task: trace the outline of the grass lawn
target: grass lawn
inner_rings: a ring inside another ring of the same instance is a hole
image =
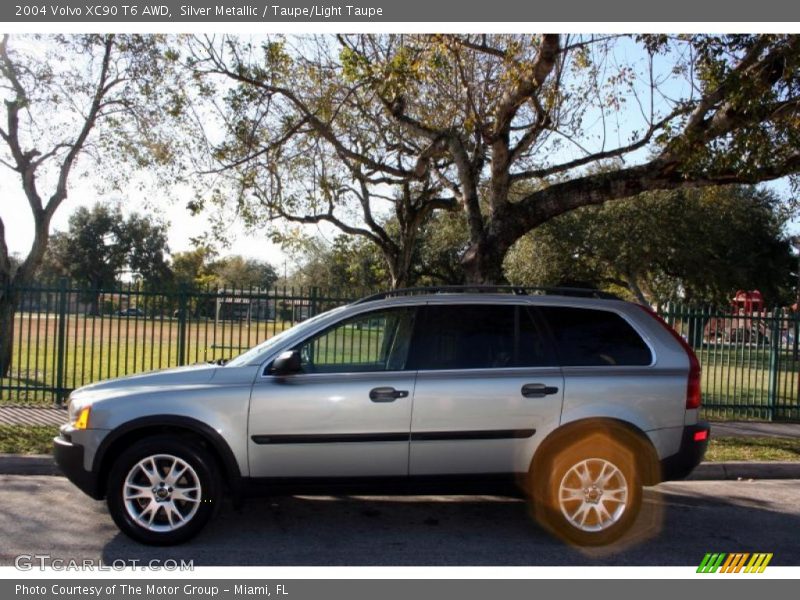
[[[58,426],[31,426],[9,425],[0,425],[0,453],[29,454],[50,454],[52,450],[52,438],[58,434]]]
[[[711,462],[738,461],[800,461],[800,439],[755,437],[724,437],[720,438],[712,438],[704,460]]]

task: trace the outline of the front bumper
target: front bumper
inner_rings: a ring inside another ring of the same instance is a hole
[[[702,461],[707,449],[710,438],[710,426],[707,422],[701,421],[694,425],[689,425],[684,427],[680,448],[677,453],[661,460],[662,481],[667,481],[686,478]]]
[[[91,471],[87,471],[84,467],[84,447],[74,443],[62,433],[53,439],[53,453],[55,461],[65,476],[74,484],[85,493],[95,499],[102,499],[103,495],[98,475]]]

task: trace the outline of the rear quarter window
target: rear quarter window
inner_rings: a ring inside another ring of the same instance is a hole
[[[539,307],[540,312],[550,328],[556,344],[559,361],[562,366],[643,366],[650,365],[653,359],[651,350],[641,337],[627,321],[618,314],[610,311],[569,307]]]

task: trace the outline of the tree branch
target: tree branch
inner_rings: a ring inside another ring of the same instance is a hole
[[[55,191],[48,201],[45,212],[49,221],[57,208],[67,196],[67,181],[75,160],[81,151],[88,137],[96,122],[103,99],[113,86],[109,86],[108,78],[114,40],[114,34],[105,36],[102,64],[91,105],[79,133],[61,164]]]
[[[514,241],[526,232],[550,219],[583,206],[603,204],[608,201],[632,197],[644,192],[670,189],[703,187],[733,184],[754,184],[788,175],[800,169],[800,151],[778,164],[768,168],[759,169],[757,173],[748,173],[733,169],[702,176],[686,176],[678,170],[676,164],[659,157],[644,164],[615,171],[588,175],[553,185],[527,195],[519,202],[509,206],[506,237]]]
[[[11,266],[9,254],[5,236],[5,226],[2,217],[0,217],[0,275],[3,280],[7,281],[11,274]]]
[[[600,152],[592,153],[580,158],[546,168],[522,171],[510,174],[511,180],[515,182],[528,179],[537,178],[541,179],[555,174],[564,172],[599,161],[623,156],[646,146],[652,139],[654,135],[665,127],[674,118],[686,112],[686,108],[679,108],[658,122],[651,124],[647,131],[640,139],[630,144],[611,150]]]

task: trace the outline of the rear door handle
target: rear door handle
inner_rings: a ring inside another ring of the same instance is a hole
[[[559,388],[555,386],[550,386],[540,383],[530,383],[522,386],[521,395],[527,398],[539,398],[558,393]]]
[[[392,387],[378,387],[371,390],[369,394],[370,400],[374,402],[392,402],[398,398],[403,398],[408,397],[409,392],[404,390],[397,390]]]

